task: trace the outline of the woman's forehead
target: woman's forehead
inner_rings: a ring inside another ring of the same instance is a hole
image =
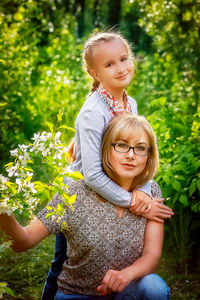
[[[135,126],[134,128],[129,128],[125,129],[125,128],[117,133],[116,131],[116,134],[114,138],[115,142],[117,140],[130,141],[132,141],[131,140],[136,142],[139,141],[149,142],[149,137],[147,133],[146,132],[143,127],[139,126]]]

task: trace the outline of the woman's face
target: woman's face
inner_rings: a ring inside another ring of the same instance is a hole
[[[114,174],[114,178],[115,182],[119,184],[122,187],[127,190],[132,186],[133,179],[141,173],[142,173],[146,166],[147,158],[148,160],[148,155],[142,156],[134,153],[133,149],[131,149],[126,153],[122,153],[115,151],[113,146],[111,146],[110,153],[110,158],[109,160],[112,167],[112,170]],[[115,143],[121,143],[120,147],[124,147],[126,144],[132,147],[140,147],[137,149],[143,151],[143,148],[149,148],[149,138],[146,132],[142,127],[131,132],[122,134],[119,140],[116,140]]]

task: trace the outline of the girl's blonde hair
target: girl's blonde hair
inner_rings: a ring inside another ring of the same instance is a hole
[[[84,46],[83,53],[83,63],[84,67],[89,74],[93,77],[93,81],[92,85],[91,92],[94,92],[98,87],[100,83],[98,80],[91,75],[91,70],[93,67],[93,49],[98,45],[103,42],[108,42],[113,40],[120,39],[124,45],[126,49],[128,54],[132,61],[135,59],[131,50],[131,47],[126,39],[119,33],[109,31],[111,32],[100,32],[93,35],[88,39]]]
[[[122,135],[132,134],[136,131],[143,129],[147,133],[149,140],[150,152],[148,156],[147,161],[145,168],[142,173],[135,177],[132,183],[131,189],[137,188],[143,185],[148,181],[154,177],[157,171],[159,164],[159,158],[157,144],[156,140],[156,136],[152,128],[148,122],[145,117],[136,115],[132,113],[125,113],[117,115],[108,125],[103,137],[101,147],[101,156],[103,169],[112,180],[115,181],[115,175],[112,169],[110,162],[110,155],[111,145],[122,138]]]

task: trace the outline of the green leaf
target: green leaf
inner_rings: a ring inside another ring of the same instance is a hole
[[[46,206],[46,210],[49,210],[47,211],[54,209],[50,206]]]
[[[72,195],[69,199],[69,204],[73,204],[75,202],[76,198],[76,194]]]
[[[9,288],[7,287],[3,287],[4,292],[12,296],[15,296],[14,292]]]
[[[68,174],[68,176],[76,180],[77,179],[84,179],[83,175],[79,172],[75,171],[75,172]]]
[[[56,177],[54,181],[54,183],[59,185],[63,182],[63,178],[65,177],[61,176],[58,176],[60,177]]]
[[[61,112],[57,114],[57,118],[58,122],[61,122],[62,120],[63,112]]]
[[[186,194],[181,194],[179,198],[179,202],[183,204],[184,206],[188,206],[189,205],[188,198]]]
[[[197,180],[197,185],[199,192],[200,190],[200,180]]]
[[[4,167],[8,168],[6,167],[10,168],[13,164],[13,162],[9,162],[11,163],[6,163],[8,164],[4,165]]]
[[[180,191],[181,189],[181,183],[179,181],[175,180],[174,180],[172,184],[172,185],[175,190]]]
[[[76,130],[74,128],[63,125],[61,126],[59,126],[58,129],[65,129],[70,130],[74,132],[76,132]]]
[[[49,122],[45,122],[45,126],[46,124],[51,132],[52,134],[54,130],[54,128],[53,124]]]
[[[190,21],[192,17],[192,12],[191,11],[187,11],[183,14],[182,19],[183,17],[183,21]]]
[[[6,63],[5,60],[1,59],[0,58],[0,63],[6,64],[4,63]]]
[[[50,216],[54,215],[54,212],[50,212],[52,213],[47,213],[45,217],[45,219],[49,218]]]
[[[2,102],[1,104],[0,102],[0,108],[2,106],[6,106],[8,104],[6,102]]]
[[[196,190],[196,186],[197,188],[196,183],[197,182],[192,181],[189,187],[189,196],[191,197],[194,193]]]

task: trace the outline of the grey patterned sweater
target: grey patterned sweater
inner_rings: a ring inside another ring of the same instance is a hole
[[[63,219],[70,228],[63,232],[67,240],[67,254],[68,260],[64,262],[62,272],[58,278],[58,287],[60,291],[66,294],[76,294],[99,295],[96,289],[101,283],[107,271],[110,269],[120,270],[130,265],[141,256],[144,242],[144,235],[147,219],[133,214],[126,208],[123,215],[120,219],[116,207],[108,201],[103,202],[97,196],[97,194],[85,185],[84,181],[74,182],[70,183],[69,192],[70,195],[76,194],[77,198],[74,204],[74,213],[70,208],[66,207],[66,212]],[[44,219],[48,211],[44,208],[37,216],[51,233],[56,234],[61,231],[61,224],[50,218]],[[155,197],[161,197],[161,192],[159,187],[154,181],[152,184],[152,195]],[[62,201],[57,193],[48,205],[54,205]]]

